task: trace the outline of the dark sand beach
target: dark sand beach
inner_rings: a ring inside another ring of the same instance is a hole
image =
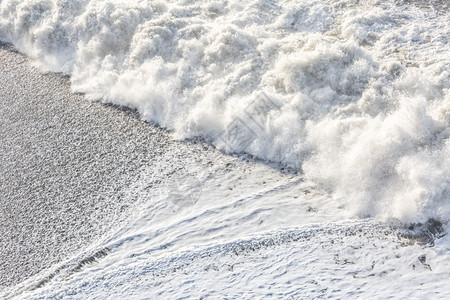
[[[131,199],[124,200],[121,192],[131,181],[142,166],[160,154],[169,139],[166,133],[140,120],[133,115],[109,106],[85,100],[82,96],[71,93],[69,79],[60,75],[44,72],[31,66],[27,57],[14,51],[9,45],[1,44],[0,49],[0,219],[0,289],[13,285],[52,265],[91,242],[110,229],[107,224],[115,224],[126,214]]]

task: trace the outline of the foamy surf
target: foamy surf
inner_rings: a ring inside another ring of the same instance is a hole
[[[168,142],[165,133],[151,141],[152,159],[148,159],[121,135],[132,129],[117,130],[124,148],[131,152],[133,171],[117,166],[117,178],[104,171],[100,180],[93,175],[97,169],[80,170],[81,178],[95,178],[94,183],[108,182],[105,200],[116,200],[128,207],[126,217],[105,206],[95,210],[99,220],[72,231],[85,233],[91,229],[100,235],[78,249],[65,249],[53,263],[27,279],[2,291],[1,297],[36,299],[53,297],[68,298],[97,298],[116,297],[139,298],[320,298],[383,298],[448,297],[449,242],[445,232],[450,215],[450,93],[450,13],[446,1],[255,1],[244,3],[240,1],[36,1],[0,0],[0,39],[11,43],[45,69],[70,75],[72,91],[84,94],[86,98],[134,108],[142,119],[169,129],[176,139],[199,138],[185,144]],[[55,243],[51,230],[42,225],[42,232],[21,232],[42,237],[43,250],[23,255],[46,257]],[[85,189],[79,201],[56,200],[57,207],[82,203],[96,195]],[[227,153],[242,152],[252,155],[235,157],[220,154],[203,145],[205,141]],[[5,82],[18,81],[14,88],[27,87],[19,78],[28,74],[13,74]],[[93,205],[82,207],[82,214],[93,211]],[[13,244],[16,232],[10,232],[9,245]],[[44,162],[45,167],[53,162],[51,154]],[[71,222],[57,215],[69,229]],[[35,214],[44,221],[53,216]],[[6,200],[19,194],[12,189]],[[10,186],[20,185],[20,175]],[[108,159],[108,171],[116,163]],[[106,129],[98,129],[100,135],[109,133]],[[14,62],[6,67],[14,73]],[[31,188],[26,183],[19,191]],[[84,123],[82,132],[90,132]],[[55,175],[50,182],[62,179]],[[61,248],[73,245],[61,243]]]
[[[424,221],[431,217],[447,221],[450,216],[450,160],[450,93],[450,32],[448,7],[434,2],[427,6],[421,1],[402,3],[398,1],[299,1],[291,2],[255,1],[244,3],[240,1],[215,2],[191,1],[31,1],[3,0],[0,7],[0,38],[11,43],[49,70],[71,74],[72,89],[90,98],[136,108],[144,119],[172,130],[177,138],[201,137],[227,152],[245,152],[266,160],[284,163],[303,171],[305,176],[330,190],[336,198],[345,201],[350,216],[373,216],[411,221]],[[263,92],[274,103],[255,124],[251,107]],[[234,131],[239,131],[239,140],[228,140]]]
[[[17,296],[28,299],[68,298],[73,299],[123,297],[135,299],[194,298],[242,298],[246,299],[269,298],[305,299],[326,297],[332,299],[353,298],[387,298],[402,299],[410,297],[424,298],[428,297],[445,298],[450,295],[444,284],[448,279],[448,237],[441,240],[431,248],[404,236],[399,231],[373,221],[361,220],[308,225],[287,229],[279,229],[262,234],[252,235],[245,239],[239,238],[226,243],[216,243],[209,247],[200,247],[157,255],[154,248],[142,253],[134,247],[102,248],[86,257],[80,257],[28,281],[29,289],[7,291],[4,295],[8,297]]]

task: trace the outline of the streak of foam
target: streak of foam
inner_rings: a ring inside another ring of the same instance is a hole
[[[448,278],[448,255],[438,255],[439,249],[425,248],[411,240],[406,238],[398,231],[372,221],[345,222],[311,225],[285,230],[278,230],[244,240],[238,240],[195,251],[186,251],[157,258],[147,254],[139,255],[111,265],[99,260],[97,265],[74,274],[64,280],[58,280],[40,289],[24,294],[28,299],[41,299],[51,297],[67,297],[78,299],[89,297],[119,297],[123,295],[135,298],[148,297],[152,298],[205,296],[213,298],[230,297],[294,297],[328,297],[335,298],[363,296],[371,298],[377,296],[384,297],[389,296],[400,299],[409,296],[425,296],[432,292],[443,297],[449,293],[444,289],[429,290],[435,278]],[[405,288],[405,281],[398,279],[407,275],[409,288]],[[425,288],[416,290],[415,285],[425,286]]]

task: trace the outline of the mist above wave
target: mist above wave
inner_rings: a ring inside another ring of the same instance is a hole
[[[429,217],[447,221],[450,214],[450,14],[423,9],[418,6],[404,4],[400,7],[392,1],[264,1],[180,1],[44,0],[36,1],[2,0],[0,4],[0,38],[13,43],[18,49],[34,58],[47,69],[70,74],[73,91],[85,93],[87,98],[137,108],[143,118],[172,130],[176,138],[203,137],[219,148],[231,152],[247,152],[263,159],[281,162],[303,170],[306,178],[321,184],[346,206],[350,216],[378,216],[382,218],[396,218],[406,221],[423,221]],[[271,106],[256,120],[250,109],[261,97],[262,92]]]

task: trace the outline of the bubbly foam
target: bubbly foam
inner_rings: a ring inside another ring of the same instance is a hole
[[[398,1],[269,1],[185,1],[39,0],[2,0],[0,4],[0,38],[11,43],[49,70],[70,74],[73,91],[85,93],[87,98],[137,108],[143,118],[173,131],[176,138],[202,137],[227,152],[247,152],[263,159],[280,162],[302,169],[306,178],[321,184],[347,207],[350,216],[374,216],[411,221],[423,221],[429,218],[450,220],[450,15],[447,9],[436,11],[439,6],[422,7],[413,1],[400,5]],[[261,92],[268,97],[269,109],[257,118],[248,112],[261,100]],[[241,141],[230,141],[236,131]]]

